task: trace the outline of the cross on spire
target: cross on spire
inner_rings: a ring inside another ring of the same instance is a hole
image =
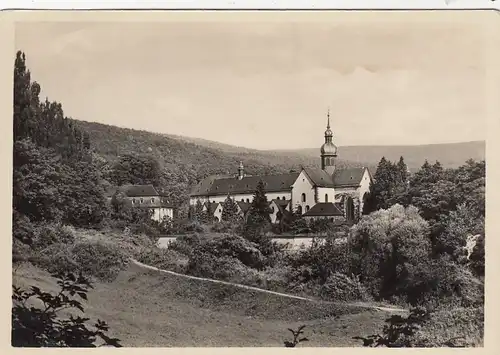
[[[328,106],[327,115],[327,129],[330,129],[330,110]]]

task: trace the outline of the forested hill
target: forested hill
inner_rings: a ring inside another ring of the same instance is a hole
[[[426,159],[431,163],[439,161],[444,168],[456,168],[463,165],[464,161],[471,159],[478,161],[485,160],[485,141],[472,141],[467,142],[439,144],[396,146],[347,146],[339,147],[339,154],[345,159],[352,162],[365,162],[365,164],[377,164],[382,156],[391,161],[397,161],[402,155],[406,163],[412,171],[418,170],[424,163]],[[317,155],[317,149],[302,149],[298,150],[283,151],[283,153],[294,154],[306,157],[312,157]]]
[[[276,173],[286,172],[292,169],[298,170],[302,166],[319,166],[319,147],[316,156],[306,156],[294,153],[263,151],[221,144],[220,143],[165,134],[161,134],[113,126],[92,122],[76,121],[77,125],[89,133],[94,149],[105,158],[111,160],[120,155],[128,153],[145,154],[152,154],[165,163],[165,167],[192,166],[202,175],[213,173],[215,168],[217,173],[236,173],[239,161],[243,161],[247,174]],[[339,158],[339,166],[362,166],[364,162],[351,163]]]
[[[319,157],[310,157],[285,153],[275,154],[271,152],[263,152],[255,150],[236,149],[230,151],[209,147],[166,135],[124,128],[97,123],[81,121],[75,121],[76,125],[89,135],[93,150],[107,162],[111,168],[117,157],[129,154],[153,156],[159,163],[162,171],[162,190],[177,204],[187,200],[190,188],[200,180],[205,177],[212,174],[236,174],[240,161],[244,163],[246,173],[253,175],[279,173],[287,172],[291,170],[299,170],[301,165],[306,167],[319,166]],[[350,164],[340,159],[338,165],[342,167],[351,166],[361,166],[361,163]],[[375,168],[376,164],[370,167]]]

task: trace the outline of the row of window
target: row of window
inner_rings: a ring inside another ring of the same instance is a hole
[[[136,203],[136,199],[134,197],[132,200],[132,204],[135,204]],[[144,203],[144,199],[142,198],[140,198],[139,203],[142,203],[140,204]],[[155,199],[153,198],[151,198],[151,203],[154,203]]]
[[[302,193],[302,202],[306,202],[306,194],[304,193]],[[329,202],[328,195],[329,194],[325,194],[325,202]]]

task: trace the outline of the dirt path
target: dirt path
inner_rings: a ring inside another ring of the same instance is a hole
[[[278,296],[296,299],[312,302],[317,302],[332,303],[334,302],[321,301],[313,299],[289,294],[272,291],[251,286],[228,282],[224,281],[198,277],[182,274],[167,270],[160,269],[150,265],[144,264],[134,259],[130,260],[135,264],[139,266],[144,268],[161,272],[185,278],[207,282],[217,283],[254,291],[271,294],[278,295]],[[374,309],[379,311],[383,311],[393,313],[403,313],[408,311],[402,308],[389,307],[377,306],[360,302],[355,303],[346,303],[347,305],[357,307],[363,307],[369,309]]]

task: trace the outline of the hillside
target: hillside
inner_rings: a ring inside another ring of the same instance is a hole
[[[360,346],[359,342],[352,339],[355,334],[370,334],[379,330],[388,313],[371,310],[295,300],[222,285],[218,285],[185,279],[145,269],[131,264],[127,270],[121,272],[116,280],[110,283],[96,283],[89,295],[89,302],[85,306],[86,315],[93,320],[99,318],[110,324],[110,335],[120,338],[125,347],[144,347],[249,346],[283,347],[283,340],[290,340],[290,334],[287,328],[296,328],[303,324],[307,325],[305,335],[311,339],[307,346]],[[37,286],[48,292],[55,292],[57,288],[54,280],[45,272],[32,266],[23,266],[12,275],[14,284],[22,287]]]
[[[234,147],[233,149],[217,147],[208,147],[206,143],[198,144],[186,140],[182,138],[142,131],[83,121],[75,121],[76,125],[89,134],[90,139],[93,149],[110,165],[121,155],[126,153],[147,154],[153,155],[160,163],[163,173],[161,188],[174,204],[179,205],[187,201],[190,189],[199,181],[210,174],[236,174],[240,160],[244,163],[246,173],[252,175],[279,173],[287,172],[293,169],[298,170],[302,166],[310,167],[319,165],[319,157],[311,157],[295,154],[266,152]],[[358,163],[353,164],[339,159],[339,167],[363,165]]]
[[[175,204],[179,205],[186,201],[191,187],[206,176],[213,174],[235,174],[240,161],[244,164],[246,173],[252,175],[281,173],[299,169],[300,166],[315,167],[319,166],[319,148],[284,151],[264,151],[233,146],[207,140],[148,132],[83,121],[74,121],[78,126],[89,134],[95,152],[111,164],[122,154],[128,153],[149,154],[155,156],[162,166],[163,174],[163,191]],[[402,155],[413,172],[420,167],[426,159],[431,162],[438,160],[446,167],[457,167],[470,158],[477,159],[485,159],[485,142],[480,142],[415,146],[351,146],[339,148],[338,167],[366,166],[374,172],[381,156],[396,161]]]
[[[438,144],[406,146],[351,146],[339,147],[339,155],[348,161],[361,163],[366,162],[376,165],[382,156],[392,161],[398,160],[402,155],[411,170],[415,170],[422,166],[426,159],[431,163],[437,160],[446,168],[455,168],[461,165],[468,159],[481,160],[485,159],[485,141],[473,141],[471,142],[466,142],[442,144]],[[294,154],[306,157],[313,157],[318,155],[316,148],[298,150],[282,151],[283,153]]]

